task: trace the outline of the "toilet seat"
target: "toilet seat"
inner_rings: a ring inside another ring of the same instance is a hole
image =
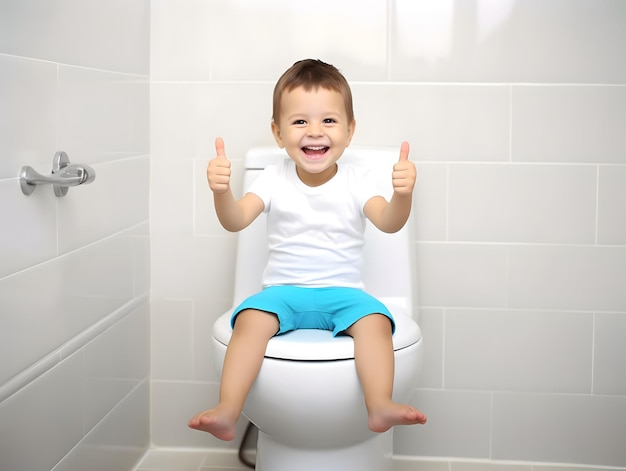
[[[326,361],[354,359],[353,339],[348,336],[333,337],[331,331],[314,329],[300,329],[282,335],[273,337],[268,344],[265,357],[277,359],[303,361]],[[421,332],[416,322],[410,317],[403,299],[380,297],[380,301],[384,303],[393,315],[396,325],[396,331],[393,336],[394,351],[397,351],[419,342],[421,338]],[[230,321],[232,309],[221,316],[215,323],[213,329],[213,336],[220,343],[226,347],[229,343],[232,332]]]

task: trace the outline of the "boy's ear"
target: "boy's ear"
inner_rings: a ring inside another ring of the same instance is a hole
[[[351,141],[353,136],[354,136],[356,125],[356,121],[354,118],[348,128],[349,130],[349,144]]]
[[[276,142],[280,148],[284,148],[284,143],[283,143],[281,135],[279,126],[277,125],[275,121],[272,120],[271,125],[271,130]]]

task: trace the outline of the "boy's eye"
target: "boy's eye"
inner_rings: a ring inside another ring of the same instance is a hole
[[[305,125],[306,123],[306,121],[302,119],[298,119],[293,122],[294,125]]]
[[[327,118],[323,120],[324,124],[332,124],[336,122],[336,120],[332,118]]]

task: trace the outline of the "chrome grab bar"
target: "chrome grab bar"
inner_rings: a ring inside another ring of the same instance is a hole
[[[37,185],[46,184],[52,184],[56,197],[62,197],[66,195],[69,187],[78,185],[92,183],[95,179],[95,172],[93,168],[84,164],[71,164],[67,155],[64,151],[60,151],[55,154],[53,161],[52,173],[49,175],[42,175],[29,166],[22,167],[20,174],[20,184],[22,191],[25,195],[29,195],[33,193]]]

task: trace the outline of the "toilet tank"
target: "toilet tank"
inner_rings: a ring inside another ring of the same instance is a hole
[[[415,241],[414,234],[414,220],[412,215],[406,225],[395,234],[384,234],[368,221],[365,236],[363,277],[366,291],[383,301],[392,297],[394,303],[406,306],[407,312],[416,318],[416,286],[414,252]],[[234,297],[234,305],[239,304],[245,298],[261,289],[261,279],[267,260],[266,216],[263,212],[251,225],[239,233],[238,240]],[[398,160],[400,148],[349,147],[339,161],[369,167],[375,176],[380,179],[381,187],[386,189],[385,197],[389,199],[392,193],[391,176],[393,166]],[[274,147],[251,148],[247,153],[244,160],[244,192],[267,165],[277,162],[287,157],[285,150]]]

